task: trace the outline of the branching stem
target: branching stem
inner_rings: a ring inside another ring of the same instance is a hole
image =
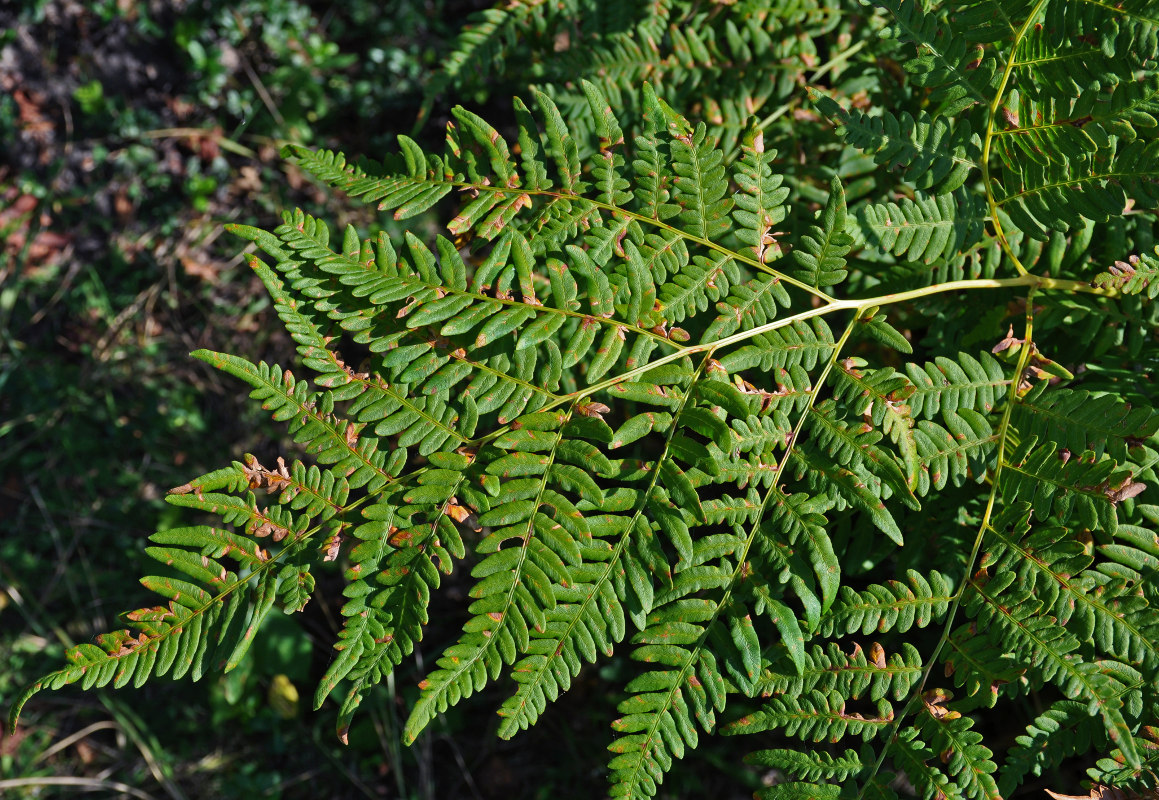
[[[939,657],[949,639],[966,586],[970,578],[993,514],[1000,488],[1000,478],[1004,464],[1013,409],[1017,404],[1020,383],[1034,349],[1033,344],[1034,286],[1027,295],[1025,331],[1014,378],[1010,383],[1007,402],[999,425],[997,437],[998,449],[995,467],[990,479],[991,486],[985,510],[968,559],[962,579],[949,607],[941,635],[937,644],[928,659],[921,678],[903,709],[895,718],[892,729],[880,754],[858,796],[859,800],[864,796],[868,783],[879,770],[902,723],[920,700],[929,677],[935,665],[940,664]]]
[[[1034,7],[1014,37],[1000,83],[990,104],[983,144],[981,163],[984,187],[992,223],[1001,246],[1021,276],[1028,276],[1028,272],[1011,248],[1001,224],[998,212],[998,207],[993,190],[993,183],[989,166],[991,146],[996,133],[995,126],[999,109],[1016,62],[1017,49],[1047,0],[1038,0]]]

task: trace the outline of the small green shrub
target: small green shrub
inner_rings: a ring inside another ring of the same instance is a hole
[[[1096,788],[1155,789],[1159,764],[1159,632],[1156,521],[1155,313],[1159,4],[1142,0],[985,0],[945,3],[794,0],[776,4],[618,3],[619,18],[590,3],[501,4],[468,27],[432,93],[475,88],[485,68],[538,81],[506,131],[457,106],[440,153],[404,137],[382,163],[290,146],[286,158],[323,181],[402,219],[445,210],[449,237],[363,240],[351,226],[333,241],[326,223],[297,210],[273,231],[231,225],[269,258],[250,257],[310,375],[203,349],[194,356],[238,378],[303,447],[310,462],[247,458],[173,489],[170,503],[221,517],[222,523],[159,531],[148,554],[180,574],[142,579],[165,603],[127,614],[129,626],[69,652],[70,664],[27,689],[11,714],[42,688],[136,684],[239,667],[272,609],[300,612],[315,591],[314,573],[331,560],[345,567],[344,624],[313,704],[337,694],[342,737],[364,697],[420,646],[432,595],[456,569],[475,577],[463,632],[422,682],[403,735],[410,742],[438,715],[505,675],[512,694],[499,708],[501,737],[530,728],[584,668],[629,643],[638,668],[624,686],[608,764],[614,797],[655,796],[667,771],[708,733],[761,734],[748,762],[786,774],[760,797],[898,797],[899,775],[923,797],[1004,797],[1080,755]]]

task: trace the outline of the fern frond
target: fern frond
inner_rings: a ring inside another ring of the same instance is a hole
[[[933,420],[939,413],[948,414],[965,408],[987,414],[994,409],[1009,383],[1001,364],[988,353],[983,352],[975,356],[960,352],[955,359],[940,357],[922,366],[912,363],[906,364],[906,373],[917,388],[907,400],[914,417]]]
[[[1002,693],[1016,693],[1021,687],[1019,680],[1027,671],[1009,651],[1008,646],[999,634],[972,621],[963,625],[953,632],[947,640],[946,670],[951,672],[955,685],[964,687],[969,698],[980,706],[993,708]]]
[[[1149,300],[1159,296],[1159,262],[1159,257],[1152,253],[1142,253],[1138,256],[1132,255],[1125,261],[1117,261],[1104,272],[1098,274],[1093,281],[1094,286],[1118,290],[1126,294],[1144,294]]]
[[[142,608],[124,615],[131,628],[99,636],[96,644],[80,644],[68,650],[70,665],[25,688],[13,705],[14,716],[36,692],[79,682],[83,688],[140,686],[151,678],[167,675],[199,679],[208,668],[233,668],[240,662],[279,596],[287,592],[281,582],[296,579],[295,571],[284,569],[286,563],[314,532],[306,528],[307,519],[296,520],[287,514],[263,515],[255,510],[242,516],[261,519],[268,532],[277,531],[287,538],[281,548],[272,554],[245,536],[207,526],[174,529],[152,535],[151,540],[161,546],[148,548],[149,555],[197,582],[159,575],[144,577],[141,584],[168,600],[166,605]],[[197,493],[244,483],[244,473],[238,468],[216,472],[192,483]],[[227,557],[236,562],[239,569],[231,572],[220,560]],[[239,506],[231,505],[226,518],[238,514]],[[247,608],[246,594],[252,594]]]
[[[1117,524],[1116,505],[1119,500],[1142,488],[1139,484],[1131,482],[1131,472],[1118,470],[1116,462],[1107,456],[1099,460],[1090,450],[1073,457],[1054,442],[1037,445],[1037,438],[1030,436],[1008,457],[1001,485],[1006,504],[1013,505],[1020,501],[1034,499],[1034,516],[1042,521],[1053,514],[1062,522],[1066,522],[1072,514],[1077,514],[1085,528],[1098,528],[1113,534]]]
[[[844,699],[836,692],[823,692],[815,690],[799,697],[787,697],[773,698],[765,702],[760,710],[727,725],[721,731],[726,735],[749,734],[769,730],[775,730],[801,739],[815,741],[838,740],[846,736],[860,736],[865,742],[883,733],[891,726],[894,716],[893,708],[886,700],[876,702],[874,716],[868,716],[855,712],[846,712]]]
[[[1027,236],[1046,241],[1051,230],[1065,233],[1087,219],[1102,223],[1122,214],[1130,200],[1138,208],[1154,208],[1159,200],[1159,194],[1154,187],[1159,174],[1159,143],[1137,140],[1102,149],[1092,155],[1068,161],[1066,165],[1042,164],[1025,158],[1008,164],[1007,177],[996,193],[998,205]]]
[[[853,777],[874,762],[866,747],[859,752],[848,749],[838,757],[824,752],[803,753],[793,750],[775,749],[752,752],[746,755],[745,762],[754,765],[778,769],[805,780],[830,778],[840,780]]]
[[[1064,163],[1093,155],[1098,149],[1110,147],[1112,135],[1128,142],[1138,137],[1134,126],[1151,128],[1157,124],[1155,115],[1159,113],[1159,83],[1153,77],[1141,83],[1127,82],[1114,85],[1110,93],[1091,91],[1069,92],[1062,98],[1050,95],[1039,99],[1028,93],[1020,96],[1018,109],[1007,114],[1019,122],[995,133],[994,138],[1000,148],[1007,149],[1001,156],[1005,162],[1012,163],[1020,158],[1028,158],[1043,163],[1054,162]]]
[[[251,396],[263,401],[263,407],[271,411],[275,420],[288,422],[295,439],[322,464],[334,464],[333,469],[340,470],[351,487],[374,490],[392,481],[406,460],[397,451],[389,456],[378,448],[378,438],[361,436],[362,425],[339,419],[333,415],[334,401],[332,394],[310,392],[306,383],[295,379],[292,373],[262,363],[256,365],[231,355],[200,350],[194,356],[245,381],[254,387]]]
[[[1094,558],[1063,529],[1042,529],[1020,542],[1016,531],[1008,532],[1001,525],[992,531],[991,548],[979,562],[984,567],[1015,572],[1023,584],[1032,590],[1036,599],[1070,632],[1087,642],[1099,653],[1136,666],[1149,674],[1154,671],[1159,659],[1155,636],[1159,629],[1159,615],[1127,584],[1089,569]]]
[[[1132,404],[1112,395],[1079,390],[1057,389],[1047,391],[1044,383],[1041,389],[1029,392],[1015,408],[1014,421],[1023,436],[1034,436],[1043,441],[1052,440],[1073,453],[1092,451],[1097,459],[1105,453],[1119,462],[1151,460],[1147,442],[1159,429],[1159,417],[1153,409]]]
[[[844,653],[837,644],[831,643],[824,650],[817,644],[807,653],[801,674],[789,674],[770,669],[763,674],[758,685],[761,696],[776,695],[798,696],[815,689],[826,693],[833,691],[846,698],[855,700],[866,698],[874,702],[889,697],[899,702],[905,700],[921,679],[922,659],[917,650],[908,644],[888,657],[881,645],[874,642],[867,652],[855,642],[850,653]]]
[[[881,36],[913,43],[918,54],[905,62],[905,68],[916,84],[930,89],[932,102],[938,104],[938,115],[953,116],[977,104],[988,105],[990,84],[996,73],[996,60],[986,52],[969,46],[969,36],[950,27],[945,20],[918,0],[879,0],[878,4],[889,11],[894,21],[893,25],[882,29]]]
[[[479,689],[529,649],[532,632],[547,632],[546,614],[558,607],[556,586],[569,586],[571,575],[567,566],[581,563],[580,544],[593,538],[586,519],[568,495],[579,488],[568,471],[556,468],[577,461],[584,467],[585,438],[569,438],[564,413],[542,413],[520,416],[518,429],[493,441],[492,447],[479,451],[476,462],[486,474],[503,479],[486,512],[479,516],[478,524],[492,530],[476,549],[485,556],[471,572],[479,580],[471,591],[471,614],[458,643],[447,649],[435,670],[421,683],[423,693],[407,720],[406,735],[411,742],[435,714]]]
[[[860,631],[865,634],[888,630],[907,631],[914,627],[924,627],[945,617],[955,592],[952,582],[940,572],[932,571],[926,576],[910,569],[906,576],[906,582],[896,581],[872,586],[859,593],[846,586],[842,587],[837,600],[822,621],[819,633],[824,636],[840,635]]]
[[[844,189],[839,179],[835,177],[831,180],[829,197],[820,215],[821,226],[813,226],[807,235],[803,237],[801,247],[792,254],[798,268],[794,274],[802,281],[815,287],[830,286],[840,283],[847,274],[844,256],[848,254],[855,240],[846,232],[847,222],[847,212]]]
[[[857,110],[847,110],[826,94],[810,90],[810,98],[820,111],[836,125],[836,131],[847,143],[872,156],[877,164],[893,172],[917,188],[932,192],[940,197],[959,188],[980,165],[981,140],[971,129],[967,119],[952,127],[946,116],[932,117],[924,111],[915,118],[905,111],[896,116],[886,111],[874,117]]]
[[[1043,604],[1035,597],[1032,585],[1010,572],[998,572],[993,575],[983,572],[968,582],[969,592],[964,604],[968,615],[978,618],[982,625],[998,627],[1006,638],[1007,645],[1036,676],[1057,685],[1067,698],[1087,700],[1089,712],[1101,715],[1110,740],[1122,748],[1129,763],[1140,764],[1140,757],[1131,737],[1129,724],[1123,714],[1124,695],[1140,674],[1122,665],[1080,659],[1077,655],[1080,641],[1052,618],[1040,612]],[[997,529],[1009,525],[1014,530],[1028,530],[1030,510],[1025,503],[1005,511],[995,520]]]
[[[920,731],[911,728],[905,730],[897,739],[896,745],[892,751],[892,760],[895,766],[905,774],[907,780],[913,785],[915,792],[925,799],[958,796],[958,791],[944,771],[932,762],[936,755],[929,745],[919,737]]]
[[[1083,703],[1061,699],[1033,720],[1026,728],[1026,732],[1018,737],[999,773],[999,790],[1006,795],[1028,774],[1038,776],[1060,763],[1066,758],[1089,749],[1092,744],[1102,744],[1105,740],[1105,734],[1097,719],[1091,717]]]
[[[984,205],[980,199],[957,192],[948,192],[934,196],[918,193],[915,201],[905,198],[895,203],[865,206],[861,209],[859,222],[863,236],[877,248],[909,261],[921,261],[928,264],[940,259],[946,259],[968,250],[982,241],[987,215]]]
[[[736,373],[749,369],[758,368],[766,373],[776,370],[782,371],[798,365],[807,370],[813,369],[819,361],[826,359],[833,352],[834,338],[829,326],[818,316],[809,321],[799,320],[770,332],[753,336],[751,342],[724,355],[718,360],[727,372]]]
[[[741,148],[742,156],[734,170],[734,179],[740,190],[734,196],[735,210],[733,216],[739,226],[735,232],[739,241],[750,248],[757,261],[767,263],[780,255],[774,228],[786,218],[785,201],[789,193],[788,188],[782,186],[782,176],[773,174],[771,166],[777,151],[765,151],[763,132],[753,126],[746,133]]]
[[[983,415],[963,407],[959,412],[948,412],[944,415],[945,427],[927,420],[919,421],[913,433],[921,468],[914,488],[915,494],[925,496],[933,489],[941,490],[949,483],[959,487],[969,478],[979,480],[992,465],[994,452],[999,438]]]
[[[689,599],[649,616],[648,625],[634,640],[639,646],[633,653],[633,659],[660,664],[667,668],[649,671],[635,678],[627,687],[630,697],[618,706],[622,716],[613,723],[613,728],[626,735],[615,740],[608,749],[617,754],[608,765],[615,775],[612,796],[654,796],[659,783],[675,757],[682,757],[686,747],[695,747],[698,741],[697,723],[707,731],[715,729],[715,714],[724,709],[726,684],[715,656],[702,646],[707,632],[701,623],[710,623],[716,616],[716,604],[709,600]],[[687,571],[676,579],[673,594],[686,595],[707,587],[698,584],[695,574]]]
[[[879,428],[895,445],[910,489],[916,485],[920,463],[911,410],[906,401],[917,389],[905,375],[889,368],[871,370],[863,359],[849,358],[842,362],[841,369],[835,372],[834,398],[850,406],[854,413],[868,419],[875,428]]]
[[[238,666],[269,613],[301,611],[330,560],[344,565],[342,625],[314,701],[334,714],[343,740],[363,699],[420,647],[439,585],[465,561],[471,580],[465,625],[422,681],[403,736],[413,742],[437,716],[506,675],[514,683],[498,714],[503,738],[529,728],[590,669],[632,644],[609,770],[613,797],[654,797],[673,764],[720,727],[827,744],[760,751],[749,762],[785,770],[792,780],[760,790],[760,797],[897,797],[890,768],[924,797],[993,798],[1072,754],[1111,750],[1090,775],[1130,787],[1155,772],[1154,700],[1159,672],[1158,508],[1149,495],[1159,461],[1152,334],[1158,322],[1155,136],[1159,19],[1152,0],[1006,0],[838,2],[601,4],[567,0],[508,4],[473,19],[431,92],[519,75],[537,84],[501,126],[460,105],[434,148],[402,136],[380,164],[290,146],[291,164],[403,221],[448,208],[445,236],[361,234],[294,211],[275,230],[230,226],[265,256],[249,258],[310,377],[208,350],[194,354],[240,380],[304,450],[266,469],[253,456],[175,489],[168,502],[220,518],[220,526],[158,532],[146,553],[169,568],[143,582],[168,603],[131,613],[127,628],[70,651],[70,664],[22,694],[72,683],[115,686]],[[987,713],[1046,687],[1066,698],[1030,724],[1023,741],[980,740]],[[840,130],[829,140],[799,88],[825,85],[812,101]],[[880,741],[871,748],[831,750],[845,735]],[[940,674],[963,695],[956,703],[934,681]]]
[[[992,774],[998,769],[992,760],[993,752],[981,743],[983,739],[981,734],[972,730],[973,720],[967,716],[963,716],[950,705],[942,705],[944,694],[928,693],[924,698],[925,704],[924,713],[919,716],[918,728],[929,740],[938,753],[949,775],[956,783],[961,796],[975,799],[1000,800],[1001,796]]]

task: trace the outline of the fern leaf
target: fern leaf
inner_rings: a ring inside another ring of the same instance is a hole
[[[844,189],[836,176],[831,180],[829,198],[820,215],[821,226],[813,226],[808,235],[803,237],[801,247],[792,254],[798,268],[794,274],[802,281],[815,287],[830,286],[840,283],[847,274],[844,256],[851,250],[854,240],[846,231],[847,213]]]
[[[892,756],[893,763],[913,786],[916,793],[926,799],[943,797],[947,798],[961,795],[942,769],[932,762],[936,755],[929,745],[919,737],[920,731],[910,728],[899,734]]]
[[[1053,514],[1064,522],[1075,512],[1087,528],[1098,527],[1113,534],[1117,523],[1116,504],[1122,497],[1131,496],[1143,487],[1132,480],[1129,472],[1117,471],[1117,463],[1109,458],[1097,459],[1091,450],[1072,458],[1066,453],[1062,453],[1056,442],[1048,442],[1039,447],[1035,437],[1028,437],[1010,456],[1003,474],[1002,490],[1008,505],[1033,498],[1035,518],[1042,520]]]
[[[957,487],[973,476],[976,481],[991,465],[999,437],[982,415],[964,407],[959,413],[949,412],[945,415],[946,428],[926,420],[919,421],[913,433],[921,466],[914,492],[923,497],[933,489],[942,490],[949,481]]]
[[[836,756],[823,752],[802,753],[794,750],[780,749],[773,749],[753,752],[746,755],[745,762],[753,765],[778,769],[805,780],[830,778],[841,780],[853,777],[872,763],[872,758],[867,757],[867,749],[862,749],[861,754],[848,748],[843,754]]]
[[[895,24],[882,30],[881,36],[912,42],[918,54],[905,62],[905,68],[917,85],[932,89],[931,100],[938,105],[938,116],[954,116],[976,104],[987,104],[989,85],[995,74],[996,66],[994,58],[969,46],[967,36],[957,35],[935,11],[928,10],[920,0],[880,0],[877,4],[889,10]]]
[[[976,800],[1000,800],[1001,796],[992,774],[998,769],[992,760],[992,751],[981,743],[983,738],[981,734],[972,730],[973,721],[943,703],[946,695],[933,692],[924,696],[925,712],[920,717],[918,728],[927,736],[945,764],[950,777],[955,781],[962,796]]]
[[[973,247],[982,240],[987,213],[981,201],[958,192],[931,196],[918,193],[916,201],[904,197],[900,202],[865,206],[860,210],[859,221],[865,238],[877,248],[910,261],[921,261],[927,264],[939,259],[948,258]]]
[[[847,143],[872,156],[877,164],[897,173],[918,188],[932,192],[941,197],[959,188],[979,166],[978,159],[981,153],[981,140],[971,129],[966,119],[953,126],[944,115],[933,118],[924,111],[915,118],[905,111],[896,116],[886,111],[874,118],[858,110],[847,110],[825,94],[810,89],[810,98],[817,108],[837,126],[837,132]]]
[[[867,652],[855,642],[850,653],[844,653],[835,642],[823,649],[816,644],[807,655],[800,673],[789,674],[770,669],[763,674],[759,686],[759,693],[764,696],[772,694],[795,697],[814,689],[827,693],[832,691],[850,699],[866,698],[875,702],[889,696],[899,702],[907,698],[910,692],[921,681],[922,663],[920,654],[908,643],[889,657],[878,643],[872,644]]]
[[[208,527],[178,529],[155,535],[154,541],[163,545],[182,545],[181,551],[168,546],[152,548],[149,555],[203,581],[205,586],[178,579],[161,576],[143,578],[142,583],[168,600],[167,605],[139,609],[125,616],[132,628],[98,636],[98,644],[79,644],[66,654],[71,664],[24,689],[13,705],[14,716],[36,692],[78,682],[85,688],[133,684],[138,687],[153,677],[169,674],[176,680],[188,674],[194,681],[203,675],[208,661],[219,657],[228,667],[237,666],[276,598],[283,557],[310,533],[300,529],[291,542],[274,556],[251,545],[247,539]],[[230,556],[250,573],[244,577],[224,568],[208,552]],[[252,604],[248,611],[241,607],[252,577],[257,577]],[[202,553],[194,558],[188,557],[188,547],[198,547]]]
[[[898,797],[891,769],[924,797],[993,798],[1081,751],[1110,750],[1090,776],[1117,789],[1145,784],[1157,770],[1153,699],[1159,676],[1156,507],[1147,495],[1159,454],[1150,335],[1156,325],[1155,184],[1159,19],[1151,1],[889,0],[848,8],[832,0],[791,0],[766,7],[671,0],[603,8],[585,0],[515,3],[473,18],[430,92],[505,80],[515,66],[538,86],[502,126],[458,105],[435,150],[403,136],[380,163],[288,147],[292,164],[404,221],[453,203],[445,236],[362,236],[294,210],[275,230],[230,226],[265,255],[249,259],[310,376],[205,350],[194,355],[237,377],[305,451],[268,469],[252,456],[174,489],[169,503],[218,518],[217,526],[160,531],[145,552],[163,566],[142,581],[163,603],[128,614],[127,627],[70,650],[68,665],[20,694],[15,710],[46,686],[113,686],[238,667],[270,613],[302,610],[328,561],[346,564],[340,630],[314,702],[334,701],[342,740],[364,698],[412,655],[429,627],[433,593],[467,559],[472,582],[463,631],[430,668],[403,734],[412,742],[435,717],[507,674],[515,685],[498,712],[501,737],[529,728],[589,669],[630,639],[633,667],[610,746],[613,797],[654,797],[673,764],[719,728],[822,743],[755,752],[748,761],[789,773],[759,797]],[[982,740],[971,716],[1041,689],[1063,696],[1014,744]],[[811,99],[829,123],[802,106],[801,85],[829,86]],[[963,692],[959,703],[930,682],[940,673]],[[837,147],[813,146],[830,122],[838,127]],[[988,350],[1013,318],[1025,331]],[[1077,383],[1073,390],[1035,379],[1048,373]],[[1041,353],[1061,350],[1078,378]],[[846,735],[882,743],[847,750]],[[871,108],[886,95],[897,109]]]
[[[948,651],[946,659],[947,672],[952,672],[955,685],[966,687],[966,695],[983,707],[994,707],[1003,691],[1013,692],[1026,671],[1013,656],[1000,636],[974,622],[961,625],[947,640]]]
[[[739,226],[735,231],[739,241],[750,249],[758,262],[764,264],[778,257],[780,253],[774,228],[786,218],[785,202],[790,190],[781,186],[782,178],[772,173],[771,165],[777,151],[765,151],[763,132],[753,125],[745,134],[741,149],[742,155],[734,171],[734,179],[740,190],[734,195],[735,209],[732,215]]]
[[[941,356],[923,366],[911,363],[906,365],[906,373],[917,389],[907,400],[913,414],[916,418],[933,419],[940,413],[950,413],[965,408],[984,413],[993,411],[1009,384],[1001,365],[989,353],[983,352],[975,356],[960,352],[955,360]]]
[[[296,441],[305,445],[320,463],[331,464],[345,473],[345,478],[352,488],[368,487],[371,491],[394,480],[394,472],[402,467],[401,459],[388,457],[378,449],[378,439],[371,437],[361,437],[361,425],[336,419],[325,409],[334,407],[329,395],[309,392],[304,382],[296,381],[292,374],[262,363],[257,366],[231,355],[199,350],[192,355],[249,383],[254,389],[250,396],[263,401],[263,407],[272,412],[275,420],[288,421]]]
[[[1011,163],[997,203],[1024,233],[1046,242],[1049,229],[1064,232],[1082,224],[1085,219],[1102,222],[1121,214],[1130,200],[1140,208],[1153,208],[1159,200],[1153,186],[1159,174],[1159,145],[1153,142],[1134,141],[1099,150],[1094,155],[1069,161],[1066,165],[1042,164],[1026,159]]]
[[[1125,294],[1143,294],[1149,299],[1154,299],[1159,293],[1159,281],[1155,280],[1159,267],[1159,260],[1154,253],[1143,253],[1137,256],[1132,255],[1125,261],[1117,261],[1104,272],[1097,275],[1093,281],[1095,286],[1121,291]]]
[[[715,305],[720,314],[706,330],[704,336],[704,341],[716,341],[741,329],[763,325],[776,317],[778,306],[788,307],[790,303],[789,295],[780,279],[776,277],[761,275],[744,282],[734,282],[726,299]]]
[[[832,331],[820,316],[809,321],[798,320],[768,333],[754,336],[751,344],[747,344],[722,356],[719,361],[727,372],[736,373],[749,369],[758,368],[765,372],[784,370],[796,365],[802,366],[807,370],[813,369],[819,361],[826,359],[832,351],[834,343]]]
[[[761,709],[725,726],[721,731],[726,735],[749,734],[769,730],[773,730],[802,739],[811,741],[838,740],[846,736],[860,736],[866,741],[884,732],[892,724],[894,713],[891,705],[885,699],[877,702],[874,716],[846,712],[844,698],[835,692],[823,692],[815,690],[799,697],[782,697],[768,699]]]
[[[876,631],[893,630],[904,632],[914,627],[924,627],[945,617],[955,593],[954,586],[948,578],[939,572],[931,571],[927,576],[909,569],[905,582],[897,581],[872,586],[859,593],[843,585],[836,602],[822,621],[819,631],[823,636],[860,631],[867,635]]]
[[[837,377],[834,395],[839,401],[856,405],[853,412],[869,418],[874,427],[879,427],[896,445],[905,471],[908,485],[911,489],[916,485],[920,464],[911,411],[906,402],[917,389],[905,376],[891,369],[867,370],[864,359],[849,358],[842,362],[840,370],[835,373]]]
[[[646,672],[629,683],[627,690],[631,696],[617,707],[622,715],[613,724],[613,728],[626,735],[615,740],[608,749],[617,754],[608,764],[613,774],[612,797],[654,796],[664,773],[671,767],[672,760],[683,755],[687,747],[695,747],[699,739],[695,718],[706,731],[715,727],[715,714],[724,708],[725,684],[715,657],[700,645],[706,632],[700,624],[715,617],[715,602],[689,600],[679,606],[649,616],[649,626],[634,639],[640,645],[633,653],[633,659],[663,664],[667,669]],[[693,575],[687,572],[677,580],[696,588]]]
[[[730,227],[724,218],[734,204],[727,196],[727,181],[720,151],[713,146],[702,123],[690,136],[678,135],[671,143],[672,169],[676,176],[673,182],[673,198],[684,210],[678,218],[690,233],[705,240],[716,240]]]
[[[1088,711],[1101,715],[1108,734],[1112,741],[1122,748],[1128,763],[1139,765],[1140,758],[1130,734],[1130,727],[1123,714],[1123,682],[1112,670],[1101,669],[1098,662],[1080,660],[1072,654],[1080,647],[1078,640],[1051,618],[1037,613],[1041,605],[1033,596],[1031,588],[1010,572],[970,580],[971,597],[966,602],[967,613],[980,619],[983,624],[1001,627],[1008,643],[1026,664],[1045,680],[1054,682],[1069,699],[1082,698],[1088,702]],[[1003,513],[1010,514],[997,524],[1026,528],[1029,510],[1024,506]],[[1014,591],[1008,588],[1016,583]]]
[[[1025,585],[1033,588],[1036,599],[1070,632],[1088,642],[1100,653],[1151,672],[1159,662],[1159,652],[1155,644],[1155,635],[1159,628],[1159,616],[1124,583],[1088,569],[1093,559],[1064,530],[1045,528],[1020,541],[1017,528],[1010,532],[1000,525],[992,530],[992,548],[980,562],[983,566],[1014,571]]]
[[[411,742],[432,717],[460,697],[467,697],[497,675],[502,666],[514,663],[520,654],[528,654],[533,634],[547,633],[547,615],[558,607],[558,586],[569,586],[572,576],[568,566],[580,563],[580,544],[592,541],[590,526],[567,494],[576,484],[564,467],[577,458],[576,446],[568,446],[564,431],[568,418],[562,413],[541,413],[521,416],[517,433],[494,440],[492,449],[479,452],[477,462],[485,473],[503,479],[489,509],[479,517],[479,525],[493,529],[476,549],[487,556],[471,572],[479,581],[472,590],[472,614],[458,643],[447,649],[437,668],[422,684],[423,693],[407,721],[406,735]]]
[[[1061,699],[1035,718],[1026,728],[1026,732],[1015,739],[1017,743],[1010,751],[1000,771],[998,783],[1001,792],[1008,795],[1026,774],[1039,776],[1068,757],[1085,751],[1095,744],[1101,747],[1106,739],[1097,719],[1091,717],[1083,703]]]

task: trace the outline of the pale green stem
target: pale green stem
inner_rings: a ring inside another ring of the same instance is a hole
[[[1047,0],[1038,0],[1014,38],[999,86],[989,107],[987,125],[984,137],[981,164],[983,176],[983,183],[993,225],[1002,248],[1011,260],[1020,275],[1026,276],[1028,272],[1011,248],[1001,224],[996,200],[994,196],[989,165],[991,147],[995,134],[994,128],[1000,106],[1016,62],[1016,50]]]
[[[970,579],[983,541],[995,508],[1009,435],[1012,412],[1017,403],[1019,388],[1033,350],[1033,297],[1036,290],[1032,287],[1026,300],[1026,321],[1024,338],[1014,377],[1009,386],[1007,403],[998,428],[998,453],[987,503],[961,582],[953,597],[940,638],[928,660],[920,680],[902,711],[896,717],[892,729],[867,781],[877,774],[902,723],[919,700],[934,666],[939,663],[938,658],[948,641],[967,583]],[[864,784],[857,800],[863,798],[868,784]]]

